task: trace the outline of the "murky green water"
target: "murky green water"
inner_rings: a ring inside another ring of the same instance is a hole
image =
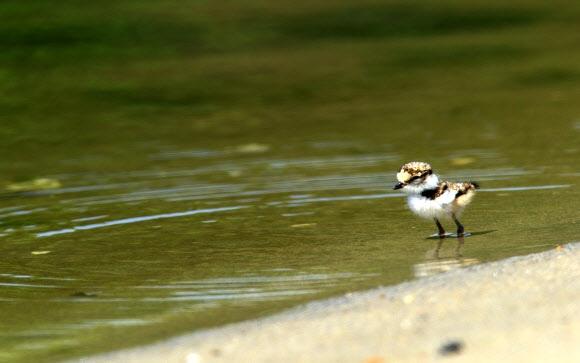
[[[462,219],[471,235],[457,254],[457,240],[449,237],[436,255],[437,240],[426,238],[436,231],[434,224],[416,219],[404,206],[405,198],[391,190],[396,167],[405,159],[390,153],[347,154],[344,143],[301,144],[299,148],[333,147],[335,156],[278,159],[268,157],[268,151],[232,161],[229,156],[204,157],[207,167],[160,171],[138,170],[99,176],[81,174],[52,176],[66,186],[58,189],[5,196],[2,212],[3,230],[1,287],[3,311],[3,359],[40,359],[48,354],[56,357],[139,343],[205,327],[260,316],[305,301],[403,281],[428,272],[553,248],[578,238],[578,194],[574,188],[578,175],[561,175],[554,181],[551,167],[540,163],[526,168],[511,167],[494,156],[496,167],[480,169],[476,160],[470,166],[451,168],[451,161],[433,157],[433,164],[447,165],[445,176],[481,181],[484,187]],[[154,157],[191,158],[209,151],[185,150],[179,153],[159,153]],[[457,150],[478,160],[493,151]]]
[[[48,362],[151,342],[194,330],[267,315],[307,301],[400,282],[457,267],[550,249],[579,239],[580,76],[580,50],[576,50],[576,8],[566,2],[547,10],[542,4],[461,6],[451,3],[433,9],[368,2],[349,5],[336,0],[314,6],[309,2],[273,6],[255,2],[218,7],[197,1],[162,10],[156,2],[129,2],[103,3],[124,19],[109,28],[108,12],[80,8],[48,21],[7,1],[3,9],[20,15],[4,19],[0,43],[11,48],[2,54],[1,146],[0,245],[0,361]],[[433,223],[416,218],[406,209],[404,197],[392,189],[399,166],[414,159],[429,162],[443,179],[478,181],[483,187],[460,220],[471,234],[460,249],[451,237],[438,250],[438,240],[427,238],[437,231]],[[36,11],[57,11],[38,2]]]

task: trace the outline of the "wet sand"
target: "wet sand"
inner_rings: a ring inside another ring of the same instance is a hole
[[[460,269],[394,286],[376,289],[329,300],[316,302],[270,317],[191,334],[153,345],[77,360],[84,363],[111,362],[179,362],[188,363],[221,362],[427,362],[438,361],[461,362],[577,362],[580,356],[580,243],[573,243],[553,250]]]

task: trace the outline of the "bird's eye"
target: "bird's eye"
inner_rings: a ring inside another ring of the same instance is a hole
[[[411,182],[415,180],[419,179],[420,176],[415,176],[411,178],[411,180],[410,178],[408,182]]]

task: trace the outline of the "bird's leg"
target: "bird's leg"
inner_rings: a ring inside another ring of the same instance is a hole
[[[457,236],[459,237],[463,237],[464,235],[464,228],[463,226],[458,220],[455,216],[456,215],[452,214],[452,218],[457,226],[458,227],[457,232]]]
[[[446,233],[444,229],[437,218],[434,218],[434,220],[438,228],[439,232],[439,236],[440,238],[444,238]]]

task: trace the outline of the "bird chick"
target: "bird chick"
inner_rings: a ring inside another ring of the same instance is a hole
[[[437,175],[433,173],[431,166],[427,163],[423,162],[411,162],[402,166],[396,176],[399,182],[394,186],[394,190],[401,190],[409,195],[408,200],[408,206],[415,214],[423,218],[434,220],[438,228],[440,238],[445,237],[445,231],[439,220],[442,219],[452,219],[457,226],[457,237],[464,237],[464,228],[457,218],[459,217],[466,206],[471,202],[476,190],[480,186],[475,182],[460,182],[440,181]]]

